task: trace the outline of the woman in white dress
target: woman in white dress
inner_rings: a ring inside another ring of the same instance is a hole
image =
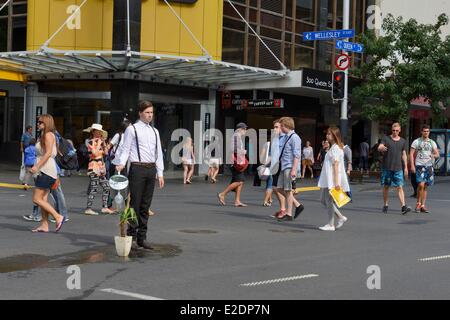
[[[183,155],[182,160],[184,171],[184,184],[191,184],[191,180],[194,172],[194,165],[195,161],[194,148],[192,140],[192,138],[188,137],[190,138],[186,138],[186,142],[183,146]]]
[[[328,191],[334,188],[338,190],[342,189],[344,192],[348,192],[350,189],[344,165],[344,154],[343,149],[344,147],[339,129],[335,127],[329,127],[326,137],[331,147],[325,156],[321,173],[318,185],[321,189],[321,202],[327,207],[329,218],[329,223],[318,229],[325,231],[333,231],[342,227],[342,226],[348,219],[342,215],[335,204],[333,199]],[[334,224],[334,214],[339,218],[336,226]]]

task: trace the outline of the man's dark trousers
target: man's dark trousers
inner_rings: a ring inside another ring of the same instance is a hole
[[[147,235],[148,211],[151,205],[155,184],[157,170],[155,166],[149,167],[140,166],[140,165],[131,164],[129,175],[129,183],[131,199],[130,205],[135,211],[137,215],[138,223],[130,222],[127,232],[128,236],[132,236],[134,241],[141,242],[147,239]]]

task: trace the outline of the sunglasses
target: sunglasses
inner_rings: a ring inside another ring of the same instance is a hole
[[[41,121],[37,121],[37,124],[43,124],[45,122]]]
[[[400,132],[400,130],[394,130],[393,128],[392,132]]]

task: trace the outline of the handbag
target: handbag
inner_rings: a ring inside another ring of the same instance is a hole
[[[244,155],[239,156],[237,150],[237,138],[235,135],[234,140],[235,141],[234,144],[235,148],[234,152],[232,156],[233,166],[236,171],[240,173],[244,172],[248,167],[249,163],[249,162],[246,156]]]
[[[257,170],[258,175],[260,179],[260,180],[265,181],[269,178],[271,174],[270,169],[267,165],[269,154],[270,143],[269,143],[266,149],[266,154],[264,164],[258,167]]]
[[[24,182],[26,172],[26,168],[24,164],[22,164],[20,169],[19,180],[22,182]]]
[[[249,162],[246,156],[244,155],[240,157],[238,157],[236,153],[234,154],[233,155],[233,165],[234,169],[238,172],[243,172],[248,168]],[[243,157],[243,161],[241,160]]]

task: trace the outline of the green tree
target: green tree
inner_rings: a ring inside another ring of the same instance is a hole
[[[401,16],[396,18],[389,14],[384,20],[382,28],[385,34],[377,37],[374,31],[368,31],[361,36],[361,41],[365,47],[365,53],[368,57],[367,62],[353,73],[364,79],[361,85],[353,90],[353,96],[363,105],[363,115],[371,120],[397,120],[404,124],[408,117],[408,110],[411,100],[421,96],[431,103],[433,113],[434,125],[440,125],[446,121],[443,115],[443,110],[450,102],[450,36],[443,40],[441,36],[441,27],[449,23],[449,19],[446,14],[441,14],[438,18],[436,24],[419,24],[414,18],[405,22]]]

